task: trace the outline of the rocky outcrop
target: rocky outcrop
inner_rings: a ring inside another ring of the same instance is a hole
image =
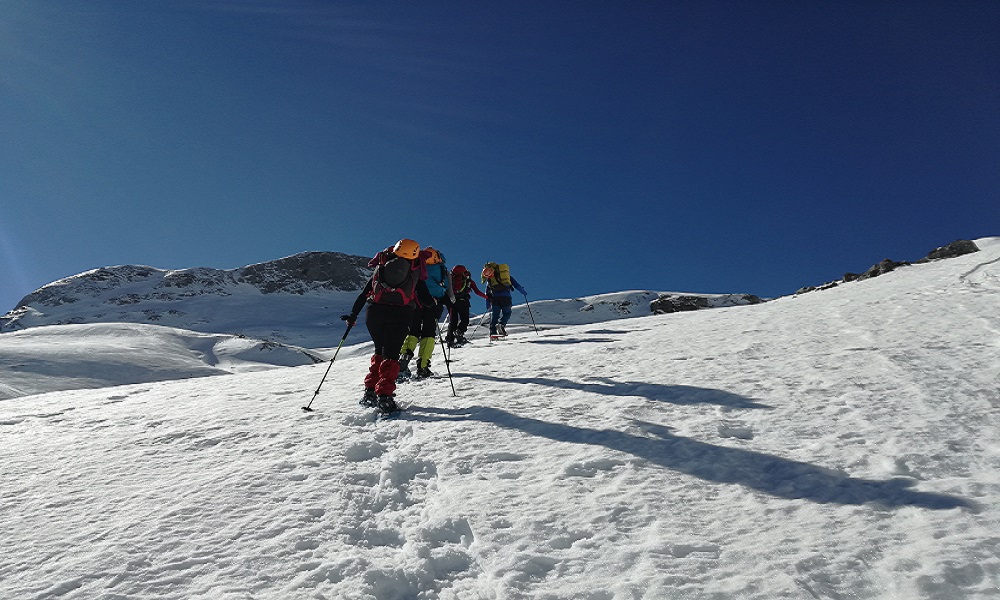
[[[915,263],[905,262],[899,262],[889,259],[884,259],[861,274],[849,272],[844,274],[842,280],[830,282],[817,286],[807,286],[796,291],[795,295],[832,288],[846,282],[861,281],[880,276],[893,271],[901,267],[908,266]],[[919,260],[914,264],[921,264],[943,259],[952,258],[979,251],[978,246],[972,240],[959,240],[933,250],[924,258]]]
[[[973,240],[959,240],[947,245],[935,249],[929,253],[927,257],[922,259],[917,263],[924,263],[936,260],[952,258],[976,252],[980,250]]]
[[[332,252],[307,252],[280,259],[231,270],[200,268],[170,271],[143,266],[130,265],[99,268],[49,284],[23,298],[16,308],[31,306],[53,307],[78,302],[86,298],[95,298],[117,290],[124,292],[105,299],[109,303],[119,305],[136,304],[147,300],[166,301],[198,295],[231,295],[233,288],[243,284],[252,286],[263,294],[284,293],[299,294],[319,290],[342,291],[361,290],[370,276],[368,258]]]
[[[333,252],[307,252],[280,259],[230,270],[198,268],[171,271],[136,265],[103,267],[48,284],[24,297],[16,308],[0,318],[0,332],[46,325],[111,322],[134,323],[151,323],[210,333],[245,333],[261,339],[276,339],[297,344],[325,345],[328,335],[316,336],[311,331],[324,331],[351,303],[370,277],[369,258]]]
[[[857,280],[861,280],[870,279],[893,271],[900,267],[912,264],[908,262],[897,262],[890,259],[885,259],[871,267],[857,278]],[[847,274],[845,276],[845,281],[847,281]]]
[[[704,295],[694,295],[665,293],[661,295],[650,303],[650,309],[653,314],[666,314],[670,313],[692,311],[709,308],[757,304],[762,303],[762,299],[754,295],[748,294]]]
[[[279,292],[301,294],[311,290],[320,289],[345,291],[350,290],[359,290],[364,287],[370,274],[367,266],[369,258],[330,252],[308,252],[277,260],[255,265],[251,265],[238,270],[236,277],[237,281],[252,284],[266,294]]]

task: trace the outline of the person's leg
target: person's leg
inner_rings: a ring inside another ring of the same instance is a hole
[[[418,357],[418,369],[417,373],[418,377],[425,376],[429,376],[429,366],[433,353],[437,332],[437,318],[439,317],[442,307],[437,305],[423,309],[423,316],[419,342]]]
[[[365,393],[362,403],[370,403],[374,401],[375,389],[380,376],[380,369],[383,361],[382,350],[384,343],[384,328],[385,322],[384,315],[373,305],[366,313],[366,326],[374,343],[375,349],[370,361],[370,368],[364,380]]]
[[[389,307],[393,309],[387,314],[385,324],[382,331],[382,361],[380,365],[375,390],[379,396],[393,396],[396,389],[396,380],[400,371],[400,350],[410,330],[410,318],[412,314],[411,310],[406,307]]]
[[[455,308],[457,324],[455,330],[457,339],[464,339],[469,325],[471,301],[467,299],[456,302]]]
[[[502,314],[498,328],[499,334],[503,336],[507,335],[506,329],[506,325],[511,317],[512,311],[512,307],[508,305],[502,308]]]
[[[500,306],[494,301],[492,305],[492,311],[490,323],[490,335],[497,335],[497,328],[500,318],[502,310],[502,307]]]

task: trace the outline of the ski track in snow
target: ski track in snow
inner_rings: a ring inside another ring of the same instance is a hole
[[[1000,241],[976,255],[902,269],[874,280],[760,305],[544,330],[537,334],[521,326],[507,341],[490,344],[483,338],[454,353],[455,398],[442,378],[406,383],[398,391],[407,412],[383,421],[357,403],[368,358],[349,354],[336,362],[310,413],[301,412],[326,368],[323,364],[258,373],[45,394],[0,402],[0,511],[0,597],[34,599],[132,598],[553,599],[990,599],[1000,597],[1000,296]],[[445,373],[437,349],[434,370]]]

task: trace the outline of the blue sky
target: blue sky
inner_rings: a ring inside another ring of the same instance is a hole
[[[864,269],[885,257],[911,261],[952,240],[1000,234],[1000,3],[993,1],[716,2],[711,0],[628,2],[425,2],[0,0],[0,313],[44,283],[99,266],[135,263],[170,269],[204,266],[231,268],[316,249],[370,255],[403,236],[441,249],[450,261],[477,269],[487,260],[507,262],[533,299],[559,298],[630,289],[780,295]]]

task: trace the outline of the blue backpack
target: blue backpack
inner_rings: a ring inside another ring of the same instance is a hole
[[[427,277],[425,283],[429,293],[434,297],[439,299],[445,296],[448,287],[447,268],[444,262],[426,265]]]

